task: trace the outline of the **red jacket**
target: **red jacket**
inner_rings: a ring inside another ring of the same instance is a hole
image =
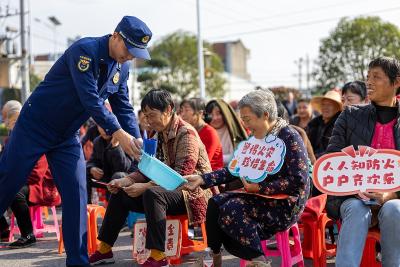
[[[29,187],[29,202],[35,205],[48,206],[56,206],[61,204],[61,198],[54,183],[48,164],[46,157],[43,155],[37,162],[28,178],[27,183]]]

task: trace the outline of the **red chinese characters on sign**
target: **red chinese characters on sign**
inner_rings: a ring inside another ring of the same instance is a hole
[[[269,135],[262,139],[256,139],[255,137],[251,137],[247,140],[240,143],[234,152],[233,158],[228,165],[228,169],[232,175],[241,177],[251,182],[257,183],[262,181],[269,175],[277,173],[283,164],[286,151],[285,143],[281,139],[274,135]]]
[[[181,239],[181,230],[180,221],[177,219],[168,219],[166,223],[166,227],[165,252],[166,256],[171,257],[180,257]],[[143,221],[138,221],[134,226],[133,252],[133,257],[138,260],[140,256],[145,250],[146,232],[147,224]]]
[[[322,192],[334,195],[350,195],[359,192],[371,191],[380,192],[398,191],[400,188],[400,151],[385,149],[380,149],[376,150],[370,147],[360,146],[358,151],[355,151],[353,147],[348,147],[339,152],[325,155],[318,159],[314,166],[313,179],[315,186]]]

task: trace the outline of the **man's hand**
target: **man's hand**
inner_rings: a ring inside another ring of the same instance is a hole
[[[93,168],[90,168],[90,173],[93,177],[94,179],[99,180],[102,178],[103,178],[104,174],[103,170],[99,168],[95,167],[91,167]]]
[[[119,142],[119,144],[126,153],[131,156],[138,160],[140,159],[141,152],[140,150],[141,146],[139,146],[140,142],[141,141],[135,141],[138,139],[136,139],[122,129],[120,129],[115,132],[114,132],[112,136],[115,140]]]
[[[112,147],[114,148],[118,146],[119,145],[119,141],[117,140],[115,139],[117,138],[112,137],[110,142]]]
[[[150,188],[153,185],[150,183],[136,183],[132,185],[124,188],[123,189],[128,196],[133,197],[137,197],[142,195],[146,189]]]
[[[134,138],[132,141],[134,153],[134,158],[138,161],[140,160],[141,154],[141,150],[143,146],[143,140],[140,138]]]
[[[199,186],[204,185],[204,181],[202,177],[199,175],[189,175],[184,177],[188,182],[183,185],[182,188],[183,189],[187,190],[192,191],[196,190]]]

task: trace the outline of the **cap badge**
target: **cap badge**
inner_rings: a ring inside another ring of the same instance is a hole
[[[147,34],[146,37],[145,35],[142,39],[142,42],[146,44],[147,43],[149,42],[150,38]]]

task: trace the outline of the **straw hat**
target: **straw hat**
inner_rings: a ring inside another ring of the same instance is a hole
[[[343,106],[341,94],[338,92],[333,90],[329,90],[324,96],[317,96],[312,98],[311,100],[311,104],[314,110],[319,111],[317,112],[321,113],[321,104],[323,99],[327,99],[335,102],[338,106],[340,111],[344,110],[343,109]]]

